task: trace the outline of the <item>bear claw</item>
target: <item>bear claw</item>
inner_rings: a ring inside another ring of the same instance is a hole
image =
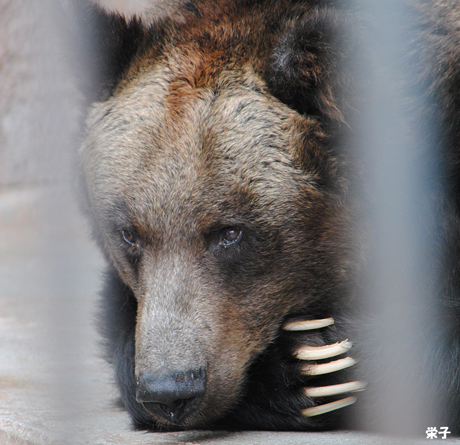
[[[317,406],[304,409],[302,412],[303,416],[311,417],[323,414],[345,407],[354,404],[358,398],[351,396],[343,399],[322,405]]]
[[[335,343],[331,345],[316,347],[304,345],[299,348],[296,353],[296,358],[300,360],[319,360],[334,357],[342,354],[348,351],[352,346],[352,342],[346,340],[339,343]]]
[[[309,320],[295,321],[287,323],[283,328],[284,330],[289,331],[295,331],[312,330],[321,328],[329,326],[335,323],[334,322],[333,318],[327,318],[325,319]]]
[[[330,373],[345,369],[357,363],[355,360],[350,357],[347,357],[342,359],[336,360],[328,363],[316,364],[310,364],[302,366],[302,374],[312,376],[321,375]]]
[[[302,345],[295,350],[294,355],[296,359],[304,361],[312,361],[328,359],[334,357],[347,353],[352,347],[352,342],[345,340],[333,344],[318,346]],[[304,394],[311,399],[341,395],[347,393],[361,391],[366,388],[367,383],[360,381],[353,381],[351,382],[322,386],[304,388]],[[348,357],[323,363],[306,363],[301,366],[301,375],[312,376],[319,376],[339,371],[350,367],[358,363],[353,358]],[[337,400],[327,403],[303,409],[302,414],[307,417],[312,417],[331,412],[356,403],[357,397],[350,396],[343,399]],[[334,318],[326,318],[324,319],[293,321],[285,324],[282,330],[289,331],[306,331],[324,328],[334,324]]]
[[[337,395],[342,394],[349,392],[355,392],[364,390],[367,386],[367,382],[358,381],[355,381],[346,383],[319,387],[309,387],[304,389],[305,393],[308,397],[314,398],[321,397]]]

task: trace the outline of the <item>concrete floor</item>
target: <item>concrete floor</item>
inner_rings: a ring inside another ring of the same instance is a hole
[[[98,356],[97,336],[93,328],[100,274],[104,264],[98,252],[90,241],[84,223],[75,208],[68,204],[70,195],[61,189],[41,188],[12,188],[0,190],[0,443],[5,445],[20,444],[126,444],[135,445],[158,444],[206,445],[219,444],[263,445],[276,444],[354,444],[427,443],[423,440],[407,441],[347,431],[328,433],[225,432],[197,431],[177,433],[148,433],[132,431],[128,415],[116,405],[117,393],[112,383],[111,370]],[[448,439],[442,443],[460,443],[460,440]]]

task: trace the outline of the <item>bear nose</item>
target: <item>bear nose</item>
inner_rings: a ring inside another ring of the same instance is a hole
[[[136,397],[137,401],[143,404],[145,410],[152,414],[160,417],[174,423],[179,423],[188,415],[198,408],[202,401],[204,396],[206,383],[206,372],[204,368],[197,369],[199,370],[180,371],[158,374],[145,374],[138,379]]]

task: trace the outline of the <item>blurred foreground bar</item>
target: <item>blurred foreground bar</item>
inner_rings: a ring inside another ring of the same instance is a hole
[[[426,92],[419,90],[416,80],[421,76],[411,64],[409,56],[414,49],[411,37],[413,22],[406,3],[398,0],[357,2],[368,15],[370,26],[364,28],[363,41],[374,66],[367,65],[366,78],[371,80],[360,116],[359,126],[364,130],[357,137],[357,143],[366,171],[362,198],[368,207],[371,237],[370,265],[363,277],[363,286],[360,290],[362,306],[370,310],[372,322],[367,335],[370,380],[366,398],[367,402],[358,420],[362,428],[371,428],[385,434],[424,436],[427,427],[435,426],[440,402],[436,397],[437,384],[427,363],[434,360],[434,351],[438,346],[430,336],[437,328],[433,325],[438,309],[433,299],[439,289],[435,289],[437,268],[436,248],[437,226],[435,197],[442,187],[433,179],[438,176],[434,142],[429,136],[438,134],[434,123],[424,120],[422,110],[434,105],[426,102]]]

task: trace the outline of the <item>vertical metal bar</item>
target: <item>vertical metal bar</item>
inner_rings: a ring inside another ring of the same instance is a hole
[[[78,246],[79,225],[73,188],[76,170],[75,153],[77,142],[77,94],[71,82],[72,77],[69,54],[71,50],[66,43],[61,6],[52,0],[44,0],[40,3],[44,11],[39,24],[43,32],[43,64],[39,81],[42,94],[42,111],[53,130],[47,148],[57,155],[49,163],[50,171],[66,170],[68,176],[46,186],[41,215],[46,228],[41,235],[44,239],[42,274],[46,278],[48,295],[46,313],[48,357],[49,367],[46,374],[50,381],[49,408],[50,418],[46,422],[53,422],[53,438],[57,443],[70,444],[84,442],[87,432],[82,420],[84,415],[85,403],[89,396],[84,361],[91,347],[90,312],[86,295],[87,276],[79,273],[84,263],[91,260],[85,257],[84,246]],[[71,121],[63,121],[62,116],[67,110],[75,118]]]
[[[361,115],[361,127],[365,129],[357,141],[366,170],[365,181],[369,194],[364,199],[369,203],[371,235],[371,266],[364,279],[364,298],[373,315],[373,322],[367,338],[373,349],[369,355],[372,373],[369,389],[369,402],[362,414],[362,427],[371,426],[382,433],[423,435],[427,427],[432,425],[435,408],[430,397],[433,385],[424,365],[426,346],[430,341],[428,330],[433,303],[435,272],[433,257],[434,245],[430,235],[436,228],[434,203],[431,198],[438,187],[434,181],[433,163],[430,159],[431,142],[423,136],[430,133],[421,129],[432,123],[423,121],[422,113],[416,114],[423,107],[427,106],[413,81],[418,75],[408,63],[410,23],[410,15],[405,3],[398,0],[370,0],[361,4],[369,20],[364,36],[374,67],[368,66],[368,78],[372,80]]]

